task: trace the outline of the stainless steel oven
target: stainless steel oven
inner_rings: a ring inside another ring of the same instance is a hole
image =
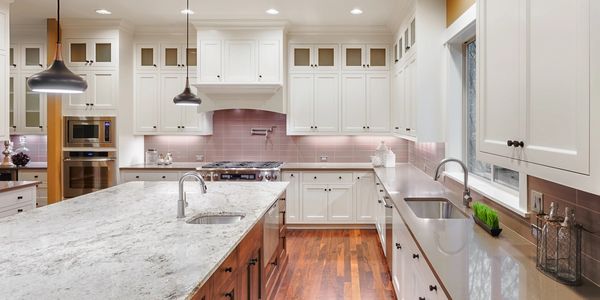
[[[116,156],[114,151],[101,151],[97,152],[85,151],[70,151],[64,153],[64,175],[63,182],[65,199],[75,197],[110,187],[116,185]]]
[[[115,132],[115,117],[82,117],[68,116],[64,118],[65,133],[64,131],[65,140],[64,147],[104,147],[113,148],[117,145],[115,143],[116,137]]]

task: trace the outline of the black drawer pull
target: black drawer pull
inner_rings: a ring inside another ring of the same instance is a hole
[[[23,209],[17,209],[17,213],[19,213],[23,212]]]
[[[426,300],[426,298],[424,297],[419,297],[419,300]]]
[[[395,244],[397,249],[402,249],[401,245],[399,244],[401,243],[397,243]]]
[[[342,176],[339,176],[340,181],[342,178]]]
[[[234,299],[234,290],[233,290],[229,292],[224,294],[224,296],[229,298],[230,299]]]
[[[162,176],[162,179],[166,179],[166,176]]]
[[[314,176],[314,179],[317,179],[317,176]]]
[[[38,177],[38,175],[36,175],[33,177],[37,179]]]
[[[412,258],[413,256],[413,259],[419,259],[419,254],[413,254]]]
[[[435,285],[429,285],[429,290],[432,291],[436,291],[437,293],[437,286]]]
[[[141,178],[140,177],[139,175],[134,177],[137,179]]]
[[[257,265],[255,264],[259,261],[258,260],[257,258],[252,258],[254,259],[250,259],[249,264],[250,265]]]
[[[232,273],[233,270],[232,267],[228,267],[224,269],[224,272],[231,273]]]
[[[22,198],[23,200],[23,196],[18,196],[17,199],[21,200]]]

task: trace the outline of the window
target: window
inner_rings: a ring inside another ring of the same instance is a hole
[[[476,115],[477,111],[476,106],[476,41],[472,40],[465,43],[464,48],[465,70],[464,75],[465,87],[464,91],[465,111],[465,147],[463,151],[469,172],[493,183],[518,191],[519,189],[519,173],[515,171],[497,166],[477,160],[476,155]]]

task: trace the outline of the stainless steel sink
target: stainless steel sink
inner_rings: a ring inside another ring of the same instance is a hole
[[[220,213],[218,214],[204,214],[198,215],[194,217],[187,221],[188,224],[232,224],[240,222],[245,216],[244,214],[236,213]]]
[[[447,199],[445,198],[405,198],[405,200],[408,205],[417,217],[425,219],[464,219],[468,217],[458,208]]]

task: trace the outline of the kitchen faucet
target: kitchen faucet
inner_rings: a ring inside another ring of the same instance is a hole
[[[206,194],[207,190],[206,184],[204,180],[198,172],[192,171],[184,174],[179,180],[179,194],[177,212],[177,218],[185,218],[185,208],[188,204],[186,200],[186,196],[184,192],[184,182],[187,177],[191,177],[195,178],[199,182],[201,189],[202,194]]]
[[[461,165],[464,175],[464,179],[463,184],[464,182],[463,201],[463,205],[467,207],[470,207],[470,203],[472,202],[472,198],[470,193],[470,189],[468,187],[468,171],[466,165],[460,160],[452,158],[447,158],[441,161],[440,161],[436,168],[436,171],[434,176],[434,180],[436,181],[438,180],[440,176],[439,172],[442,166],[449,162],[455,162]]]

